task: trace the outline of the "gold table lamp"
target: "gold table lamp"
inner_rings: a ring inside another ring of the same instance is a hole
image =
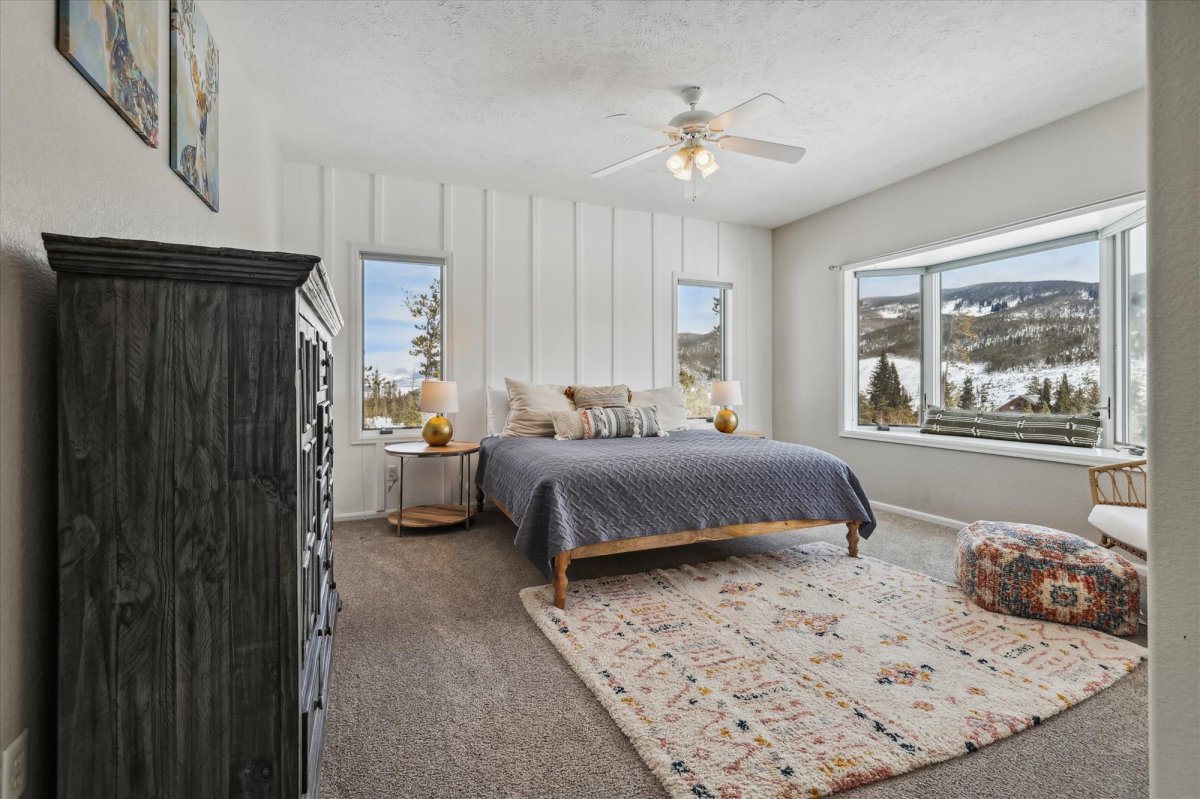
[[[740,388],[740,381],[713,381],[711,395],[711,404],[723,406],[715,416],[714,425],[717,430],[723,433],[733,433],[737,428],[739,419],[737,415],[730,406],[742,404],[743,401]]]
[[[420,411],[436,414],[426,422],[421,434],[429,446],[446,446],[453,438],[453,426],[444,414],[459,411],[457,384],[451,381],[428,381],[422,381],[418,406]]]

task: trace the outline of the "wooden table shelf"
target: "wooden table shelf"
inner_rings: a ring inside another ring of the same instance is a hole
[[[389,523],[398,529],[429,529],[462,524],[469,529],[470,520],[473,515],[470,508],[470,455],[479,451],[479,445],[473,442],[453,441],[444,446],[429,446],[422,441],[391,444],[385,446],[385,454],[399,459],[399,497],[398,508],[387,516]],[[422,458],[459,457],[459,503],[441,503],[404,506],[404,465],[409,458]]]

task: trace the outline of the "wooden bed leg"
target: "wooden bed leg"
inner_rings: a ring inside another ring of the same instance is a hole
[[[477,512],[482,513],[484,508],[485,496],[481,485],[476,484],[476,494]]]
[[[849,557],[858,558],[859,533],[858,532],[861,522],[857,521],[847,521],[848,530],[846,537],[848,544],[848,551]]]
[[[554,570],[553,581],[555,607],[561,610],[565,609],[566,594],[568,585],[567,570],[571,560],[570,551],[557,554],[553,559]]]

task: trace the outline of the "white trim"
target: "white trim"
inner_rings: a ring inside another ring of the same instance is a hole
[[[1137,191],[1094,203],[1090,203],[1048,214],[990,228],[964,235],[952,237],[926,244],[900,250],[840,265],[833,266],[829,268],[846,271],[855,271],[877,264],[923,253],[952,245],[962,244],[1055,221],[1145,200],[1146,191]]]
[[[968,522],[953,519],[946,517],[928,513],[897,505],[872,500],[870,504],[873,509],[895,514],[949,528],[960,529],[967,526]]]
[[[393,511],[383,510],[384,511],[360,512],[346,512],[333,515],[333,522],[363,521],[377,519],[385,518]]]
[[[415,428],[398,430],[387,434],[363,430],[362,394],[363,365],[363,283],[362,264],[364,257],[377,256],[384,260],[427,262],[441,267],[442,321],[442,379],[450,379],[450,340],[447,332],[452,328],[452,315],[453,254],[448,250],[398,246],[375,243],[349,242],[350,255],[349,268],[352,290],[350,318],[356,322],[347,326],[351,344],[352,371],[348,376],[354,426],[349,440],[350,446],[408,441],[420,438],[420,430]]]
[[[967,452],[1088,466],[1106,465],[1129,460],[1133,456],[1117,450],[1096,448],[1092,449],[1014,441],[984,440],[962,436],[923,434],[916,429],[880,431],[868,428],[841,430],[839,437]]]

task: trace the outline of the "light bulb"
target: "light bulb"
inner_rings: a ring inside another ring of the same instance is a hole
[[[671,155],[666,163],[669,170],[676,172],[684,166],[686,159],[681,153],[677,152]]]
[[[695,156],[695,164],[702,169],[714,161],[712,153],[702,147],[699,152]]]

